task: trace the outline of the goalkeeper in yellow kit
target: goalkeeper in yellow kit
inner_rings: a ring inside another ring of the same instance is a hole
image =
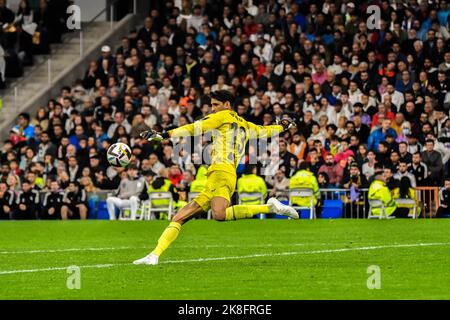
[[[141,137],[150,141],[181,137],[200,135],[208,131],[212,131],[213,142],[211,156],[211,165],[208,167],[206,189],[176,214],[159,239],[156,248],[147,256],[134,262],[134,264],[140,264],[157,265],[160,256],[177,237],[182,225],[195,216],[211,209],[213,218],[219,221],[226,221],[250,218],[259,213],[271,213],[282,214],[294,219],[300,218],[297,212],[294,208],[282,204],[275,198],[269,199],[266,205],[241,205],[229,206],[236,186],[236,168],[245,152],[245,147],[249,138],[268,138],[290,128],[294,123],[289,119],[282,120],[280,125],[259,126],[245,120],[232,110],[232,102],[233,98],[230,92],[222,90],[211,93],[211,101],[212,113],[201,120],[195,122],[164,133],[158,133],[152,130],[141,133]]]

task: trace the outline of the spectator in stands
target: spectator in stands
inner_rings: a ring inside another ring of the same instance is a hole
[[[115,64],[116,62],[114,58],[111,53],[111,49],[109,46],[105,45],[101,48],[101,57],[97,59],[97,64],[99,68],[101,73],[106,77],[106,75],[115,73]]]
[[[114,114],[114,121],[109,127],[107,134],[109,138],[113,138],[115,135],[118,128],[118,127],[122,126],[124,127],[127,134],[131,133],[131,126],[127,119],[125,118],[123,113],[119,111]]]
[[[329,179],[328,175],[324,172],[322,172],[318,174],[317,178],[318,184],[320,189],[326,189],[330,187],[329,183]]]
[[[42,210],[40,213],[40,219],[49,219],[53,220],[57,219],[61,219],[61,207],[63,203],[64,193],[60,191],[60,187],[58,181],[51,181],[50,186],[50,191],[45,194],[44,199],[42,205]]]
[[[80,184],[76,181],[70,181],[67,189],[63,197],[63,202],[61,208],[61,216],[62,220],[75,219],[86,220],[88,216],[87,196],[85,190],[81,188]]]
[[[290,145],[289,151],[299,159],[304,159],[306,156],[305,151],[306,153],[306,147],[307,145],[303,135],[300,133],[295,133],[292,138],[292,142]]]
[[[34,137],[35,132],[33,131],[35,130],[34,126],[30,124],[30,116],[29,114],[24,112],[24,113],[19,114],[18,119],[17,125],[13,128],[18,131],[18,133],[22,136],[26,138],[27,140],[33,137]]]
[[[384,181],[386,185],[391,191],[398,187],[399,186],[399,182],[398,180],[394,178],[393,168],[390,166],[385,166],[383,170]]]
[[[408,162],[405,160],[400,160],[397,173],[395,175],[394,173],[394,178],[400,181],[403,177],[407,177],[410,181],[409,180],[410,185],[414,188],[417,186],[415,177],[412,173],[408,171]]]
[[[353,161],[350,165],[350,167],[349,174],[344,177],[342,182],[342,186],[347,189],[349,189],[353,187],[355,189],[367,188],[369,185],[367,179],[365,175],[361,173],[358,163],[354,162]]]
[[[425,186],[427,183],[429,175],[428,174],[428,169],[426,164],[422,162],[421,156],[421,152],[417,152],[413,154],[412,158],[412,162],[409,166],[409,167],[408,171],[414,175],[416,182],[417,186]]]
[[[53,157],[57,156],[56,155],[56,146],[50,141],[50,137],[48,132],[47,131],[43,131],[40,136],[40,140],[38,145],[37,160],[38,161],[45,161],[45,157],[46,155],[50,155]]]
[[[411,181],[407,176],[403,176],[400,180],[399,185],[399,187],[395,188],[392,193],[393,193],[393,198],[396,199],[410,199],[415,201],[416,202],[415,207],[416,205],[416,215],[419,216],[420,214],[420,204],[417,198],[415,189],[411,186]],[[409,210],[409,214],[410,216],[413,212],[413,205],[399,205],[399,207],[406,208],[410,209]]]
[[[400,161],[404,161],[409,164],[412,162],[412,157],[411,153],[408,152],[408,143],[406,142],[400,142],[398,146],[399,146],[399,151]]]
[[[445,177],[444,187],[440,190],[439,194],[440,200],[440,205],[436,213],[436,217],[441,218],[448,217],[450,214],[450,177]]]
[[[442,157],[439,152],[434,150],[434,140],[428,139],[425,143],[425,151],[421,152],[421,157],[423,162],[427,167],[430,180],[428,181],[434,185],[439,184],[442,178],[443,168]]]
[[[338,187],[341,185],[344,173],[344,169],[340,164],[336,164],[333,155],[329,154],[326,156],[325,163],[320,168],[318,172],[320,173],[324,172],[328,175],[330,184],[333,186]]]
[[[390,154],[389,165],[393,168],[394,172],[396,172],[398,171],[400,158],[399,153],[394,149],[390,149],[392,150]]]
[[[4,182],[0,182],[0,220],[10,220],[13,213],[15,203],[15,193],[11,190],[8,189],[8,185]]]
[[[275,175],[273,176],[268,175],[264,178],[269,186],[273,186],[269,193],[269,196],[277,196],[285,195],[289,188],[289,180],[286,176],[283,170],[284,169],[278,169]]]
[[[340,142],[340,149],[335,155],[335,160],[338,164],[342,162],[341,161],[347,162],[350,157],[354,158],[355,157],[355,153],[349,147],[349,141],[346,139],[341,139]]]
[[[368,139],[368,148],[372,150],[378,150],[378,146],[381,141],[385,141],[386,137],[388,134],[395,138],[397,136],[395,130],[391,128],[391,120],[389,119],[384,119],[382,122],[382,127],[373,131],[370,135]]]
[[[40,201],[39,198],[39,192],[33,189],[32,186],[28,180],[24,180],[22,183],[22,190],[18,192],[16,199],[16,209],[13,215],[13,220],[32,220],[37,219],[38,209]]]
[[[378,151],[376,155],[376,161],[381,164],[384,165],[390,165],[391,163],[390,157],[391,151],[389,143],[386,141],[381,141],[378,146]]]
[[[139,201],[138,197],[141,193],[145,186],[144,179],[138,175],[138,167],[131,165],[126,172],[121,172],[122,179],[119,187],[117,191],[116,190],[116,195],[112,197],[108,197],[107,202],[107,206],[110,220],[116,220],[116,208],[120,210],[125,208],[129,208],[131,212],[131,219],[135,219],[136,217]]]
[[[76,157],[74,156],[70,156],[69,155],[68,160],[67,173],[68,171],[70,181],[75,181],[80,178],[81,174],[81,169],[79,165],[78,166],[78,161]]]

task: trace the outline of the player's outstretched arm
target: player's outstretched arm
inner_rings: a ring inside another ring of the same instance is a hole
[[[195,121],[194,123],[188,124],[178,128],[168,131],[168,134],[173,138],[189,136],[197,136],[201,135],[206,132],[220,127],[223,123],[224,117],[221,112],[212,114],[206,116],[200,120]]]
[[[140,134],[141,137],[150,141],[159,141],[171,138],[183,137],[200,135],[207,131],[217,128],[223,123],[223,116],[212,114],[207,116],[202,119],[175,129],[167,131],[160,133],[154,130],[145,131]]]
[[[281,120],[275,125],[262,126],[254,124],[255,123],[248,122],[249,126],[249,128],[255,136],[255,137],[252,138],[267,138],[283,132],[290,129],[291,128],[296,126],[295,122],[291,119],[291,118],[287,117]]]

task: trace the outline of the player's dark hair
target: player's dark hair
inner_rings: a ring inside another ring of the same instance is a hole
[[[231,93],[230,91],[224,90],[219,90],[212,92],[210,96],[212,98],[210,99],[215,99],[223,103],[227,102],[228,101],[232,106],[234,103],[234,97]]]

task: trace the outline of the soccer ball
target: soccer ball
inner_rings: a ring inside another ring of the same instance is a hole
[[[110,146],[107,152],[107,159],[110,165],[114,167],[125,167],[130,163],[131,159],[131,155],[132,155],[130,147],[128,145],[119,142],[114,144]]]

